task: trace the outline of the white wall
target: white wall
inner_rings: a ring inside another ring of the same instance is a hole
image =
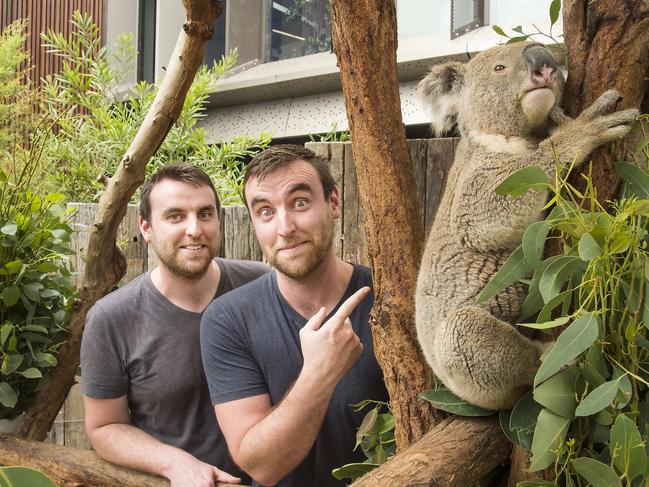
[[[184,8],[180,0],[158,0],[156,12],[156,29],[155,72],[157,77],[165,75],[162,67],[166,67],[168,63],[178,38],[185,19],[185,15]]]
[[[110,0],[107,4],[105,23],[106,31],[106,45],[110,47],[115,45],[120,34],[129,33],[133,33],[133,41],[137,47],[138,13],[138,2],[134,0]],[[136,63],[138,59],[134,59],[134,64],[131,75],[126,83],[135,83],[137,74]]]

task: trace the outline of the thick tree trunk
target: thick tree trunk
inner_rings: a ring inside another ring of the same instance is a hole
[[[563,0],[563,19],[565,46],[569,61],[569,74],[564,95],[564,108],[567,114],[574,117],[586,108],[606,90],[614,88],[621,93],[622,99],[617,108],[639,108],[649,99],[649,85],[645,82],[649,72],[649,3],[645,0],[599,0],[595,2],[588,0]],[[620,180],[611,163],[626,158],[628,149],[626,141],[622,141],[593,153],[593,174],[600,201],[610,200],[616,195]]]
[[[183,0],[186,13],[186,20],[169,63],[167,73],[150,110],[101,198],[89,242],[83,283],[79,292],[79,302],[68,329],[69,335],[59,353],[58,364],[48,375],[48,386],[37,394],[21,425],[18,434],[31,439],[44,440],[73,383],[79,360],[80,343],[86,314],[96,301],[112,290],[127,271],[125,259],[115,244],[117,229],[126,212],[127,203],[144,180],[146,164],[159,147],[181,112],[186,95],[203,60],[205,42],[212,37],[214,20],[222,10],[219,0]]]
[[[0,465],[6,466],[19,465],[42,471],[58,485],[62,487],[88,487],[92,486],[113,487],[169,487],[169,481],[161,477],[135,471],[111,464],[98,456],[94,451],[84,450],[32,441],[6,434],[0,434]],[[217,487],[223,487],[228,484],[218,483]]]
[[[576,117],[605,91],[609,89],[617,89],[623,97],[617,109],[638,108],[646,104],[649,98],[649,87],[645,80],[649,73],[649,3],[645,0],[600,0],[596,2],[589,0],[563,0],[563,21],[565,45],[569,62],[568,77],[563,97],[564,111],[572,117]],[[595,151],[592,155],[594,184],[598,191],[598,200],[603,204],[617,195],[620,179],[613,167],[613,161],[626,159],[629,144],[625,141],[620,141]],[[509,485],[514,486],[517,482],[534,478],[552,479],[551,470],[529,474],[529,453],[521,448],[515,448],[512,455],[512,467]],[[583,186],[583,180],[579,174],[574,174],[570,181],[578,187]],[[548,249],[554,254],[558,249]]]
[[[449,418],[437,425],[416,443],[390,460],[380,468],[369,473],[353,484],[354,487],[415,487],[419,486],[454,487],[473,485],[476,481],[506,461],[512,445],[501,431],[496,418],[482,419]]]
[[[361,204],[363,209],[369,256],[376,298],[371,321],[377,358],[383,370],[395,418],[397,447],[401,450],[418,440],[442,416],[417,396],[431,386],[431,375],[418,345],[414,324],[414,296],[423,240],[415,194],[415,186],[402,122],[396,64],[397,33],[395,3],[376,0],[331,0],[333,44],[341,73],[342,87],[350,130]]]

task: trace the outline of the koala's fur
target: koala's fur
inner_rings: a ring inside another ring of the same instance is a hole
[[[628,110],[612,113],[620,95],[609,90],[575,120],[567,117],[558,109],[564,81],[547,48],[535,43],[518,43],[496,47],[483,52],[466,64],[452,62],[434,67],[420,85],[421,94],[433,110],[433,129],[439,134],[457,124],[461,137],[443,196],[427,241],[419,274],[416,296],[416,323],[419,343],[433,371],[451,391],[469,402],[490,409],[509,408],[532,383],[545,344],[527,339],[513,327],[527,290],[518,282],[485,303],[476,306],[476,297],[521,241],[526,227],[543,217],[540,210],[546,202],[547,194],[529,192],[518,198],[497,196],[494,190],[509,175],[528,165],[539,165],[554,179],[555,150],[561,160],[583,162],[593,148],[626,135],[638,111]]]

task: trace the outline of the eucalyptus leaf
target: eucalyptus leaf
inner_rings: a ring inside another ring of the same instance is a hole
[[[29,379],[33,379],[42,378],[43,376],[41,372],[37,368],[31,367],[23,371],[18,371],[18,373],[24,377]]]
[[[487,284],[478,297],[476,303],[481,303],[493,297],[506,288],[523,277],[531,268],[525,259],[522,247],[520,246],[515,249],[496,274]]]
[[[13,408],[17,402],[18,396],[14,390],[9,384],[5,382],[0,382],[0,403],[5,407],[9,408]]]
[[[21,293],[17,285],[6,286],[2,291],[2,299],[4,304],[7,308],[13,306],[19,301]]]
[[[504,37],[508,37],[505,33],[503,29],[499,26],[494,24],[494,25],[491,26],[494,31],[495,32],[499,35]]]
[[[634,422],[624,414],[619,414],[611,430],[611,435],[610,439],[611,447],[611,451],[615,452],[613,459],[613,465],[619,473],[626,473],[630,480],[645,472],[647,460],[644,443]]]
[[[557,22],[559,15],[561,7],[561,0],[552,0],[549,10],[549,14],[551,22],[551,26],[555,24]]]
[[[584,233],[579,241],[578,247],[578,251],[580,258],[584,261],[590,261],[600,256],[602,251],[600,246],[590,233]]]
[[[553,375],[572,360],[590,347],[597,338],[599,332],[598,319],[591,313],[585,313],[563,331],[552,348],[546,353],[542,363],[534,379],[534,385],[535,387]]]
[[[528,166],[517,171],[505,179],[495,190],[496,194],[503,196],[508,195],[516,198],[531,189],[540,190],[548,189],[550,182],[547,173],[541,168],[537,166]],[[527,36],[521,36],[520,39],[527,38]]]
[[[570,460],[576,472],[580,475],[587,481],[591,483],[593,487],[621,487],[621,482],[619,477],[613,469],[609,466],[592,458],[584,457]]]
[[[646,172],[634,165],[626,162],[618,162],[614,164],[618,173],[627,183],[630,190],[639,198],[649,199],[649,176]]]
[[[575,412],[575,416],[589,416],[595,414],[611,405],[619,389],[619,379],[607,382],[606,382],[593,390],[585,399],[580,402]]]
[[[568,279],[571,272],[576,269],[581,260],[578,256],[562,256],[550,264],[541,277],[539,284],[539,288],[544,300],[546,303],[560,292],[562,286]]]
[[[41,472],[30,468],[18,466],[12,466],[10,467],[0,467],[0,486],[5,487],[56,487],[55,483]]]
[[[554,320],[548,321],[541,323],[520,323],[516,326],[528,327],[527,328],[543,330],[550,329],[564,325],[570,320],[570,316],[564,316],[558,318]]]
[[[538,416],[531,449],[532,453],[530,468],[531,472],[542,470],[555,462],[556,458],[555,450],[556,452],[564,440],[567,431],[570,424],[570,420],[554,414],[547,409],[543,409]]]
[[[525,231],[522,238],[522,246],[524,255],[527,262],[534,267],[540,265],[544,248],[545,240],[550,229],[550,225],[547,221],[543,220],[542,221],[538,221],[529,226]]]
[[[495,414],[496,411],[484,409],[469,403],[459,398],[449,390],[443,389],[423,391],[420,395],[420,397],[430,402],[436,409],[440,409],[460,416],[489,416]]]
[[[375,407],[368,412],[364,417],[357,431],[356,436],[356,443],[354,449],[356,449],[361,443],[363,439],[368,433],[374,425],[379,414],[378,408]]]
[[[555,483],[547,481],[541,480],[533,480],[529,481],[518,482],[515,487],[555,487]]]
[[[24,356],[21,354],[9,353],[11,354],[5,354],[3,358],[2,363],[1,371],[3,375],[8,376],[16,371],[22,364],[24,360]]]
[[[352,463],[343,466],[339,468],[332,470],[332,474],[336,479],[341,480],[348,478],[353,481],[378,467],[380,464],[372,463]]]
[[[549,300],[542,308],[537,317],[537,322],[545,322],[551,319],[553,311],[559,306],[566,302],[566,301],[570,302],[572,299],[573,290],[569,289],[558,294]]]
[[[576,382],[581,373],[577,367],[572,367],[555,375],[534,389],[533,394],[534,400],[557,415],[570,419],[574,418],[577,401]]]
[[[508,427],[518,439],[517,443],[527,449],[531,448],[533,436],[539,414],[543,407],[533,399],[532,392],[527,392],[520,398],[512,410],[509,416],[509,423]]]

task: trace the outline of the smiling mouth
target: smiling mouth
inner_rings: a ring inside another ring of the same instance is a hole
[[[295,249],[307,242],[305,241],[301,241],[303,242],[298,242],[293,244],[282,247],[278,250],[283,251],[287,251]]]
[[[198,250],[199,250],[205,247],[205,245],[184,245],[179,248],[189,250],[193,251]]]

